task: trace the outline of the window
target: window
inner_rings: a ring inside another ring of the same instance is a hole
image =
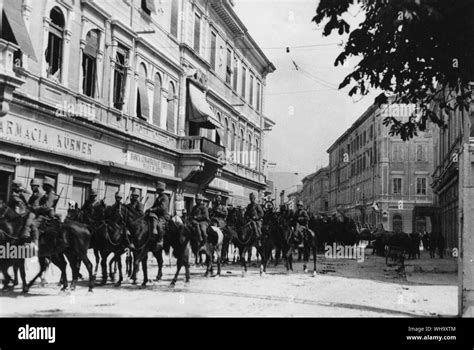
[[[373,138],[373,125],[370,126],[369,136],[369,140],[372,140]]]
[[[177,38],[178,34],[179,13],[179,1],[175,0],[171,0],[171,19],[170,30],[170,34],[176,38]]]
[[[246,90],[246,68],[244,67],[242,67],[242,96],[245,100]]]
[[[194,50],[198,53],[200,53],[200,47],[201,27],[201,17],[197,14],[195,14],[194,29]]]
[[[58,7],[54,7],[50,13],[50,23],[48,37],[48,45],[45,53],[45,57],[47,65],[47,77],[59,82],[61,79],[62,51],[63,49],[63,34],[65,23],[63,15],[61,11]]]
[[[244,165],[244,147],[245,141],[244,132],[245,131],[241,130],[239,141],[240,141],[240,164]]]
[[[403,160],[403,145],[401,144],[393,144],[393,153],[392,158],[394,162],[402,162]]]
[[[174,121],[175,119],[175,106],[176,102],[175,91],[174,83],[170,82],[168,90],[168,96],[167,100],[168,104],[167,111],[167,121],[166,125],[168,131],[173,132],[175,131]]]
[[[261,110],[261,85],[258,81],[257,83],[257,87],[256,108],[259,113]]]
[[[249,97],[249,103],[252,107],[253,106],[254,98],[254,91],[253,87],[254,83],[254,76],[252,75],[250,75],[250,80]]]
[[[232,60],[232,51],[229,49],[227,49],[226,69],[226,83],[231,84],[232,66],[231,68]]]
[[[252,166],[253,161],[254,161],[252,153],[253,149],[252,140],[250,133],[248,136],[248,142],[247,147],[248,145],[247,165],[250,169]]]
[[[234,124],[232,125],[231,136],[231,150],[235,152],[236,150],[236,129]]]
[[[423,178],[417,178],[416,189],[416,194],[419,195],[426,195],[427,191],[426,182],[426,178],[422,177]]]
[[[116,109],[122,110],[123,105],[124,101],[125,90],[126,76],[126,71],[128,63],[128,50],[124,47],[119,44],[118,45],[115,57],[114,76],[113,99],[113,104]]]
[[[82,62],[83,76],[83,80],[82,84],[83,94],[90,97],[95,97],[97,80],[96,72],[97,66],[97,54],[99,47],[99,35],[97,30],[92,30],[87,33],[85,46],[83,52]]]
[[[136,113],[137,117],[142,119],[147,120],[149,115],[149,107],[147,90],[146,83],[146,79],[147,75],[145,66],[142,62],[139,67],[138,76],[139,74],[137,91],[136,106]]]
[[[233,78],[233,90],[237,92],[238,84],[238,61],[236,57],[234,55],[234,61]]]
[[[141,8],[146,14],[150,16],[151,14],[151,12],[156,12],[155,7],[154,0],[142,0],[141,3]]]
[[[106,183],[105,186],[105,199],[104,201],[106,205],[113,205],[115,202],[115,195],[120,189],[120,185],[111,183]],[[123,198],[123,201],[127,200],[125,199],[127,198]]]
[[[402,194],[402,179],[400,178],[393,178],[392,181],[393,184],[392,189],[392,194],[398,194],[398,195]]]
[[[362,144],[365,145],[367,143],[366,132],[367,131],[364,131],[363,136],[363,140]]]
[[[85,201],[87,199],[90,192],[90,188],[91,188],[90,182],[77,180],[73,181],[72,194],[72,200],[76,202],[79,208],[81,208]]]
[[[426,156],[425,149],[424,145],[420,144],[419,143],[416,147],[416,154],[417,162],[421,162],[426,161]]]
[[[211,67],[214,71],[216,68],[216,42],[217,38],[216,33],[212,32],[211,33],[211,46],[210,61]]]
[[[161,116],[161,97],[162,99],[161,91],[162,87],[161,78],[159,74],[155,74],[154,87],[153,108],[153,124],[157,126],[160,126]]]

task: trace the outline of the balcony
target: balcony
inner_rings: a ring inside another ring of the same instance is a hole
[[[204,137],[198,136],[186,136],[184,137],[180,137],[178,141],[178,148],[182,153],[189,154],[197,154],[201,153],[213,158],[220,158],[224,159],[225,153],[225,148]]]
[[[177,142],[178,150],[181,154],[179,161],[178,176],[185,181],[196,183],[203,188],[207,186],[215,177],[219,177],[225,161],[225,148],[204,137],[198,136],[186,136],[179,137]]]

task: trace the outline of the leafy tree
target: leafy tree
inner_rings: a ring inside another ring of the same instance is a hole
[[[420,106],[420,114],[410,116],[407,122],[391,117],[384,118],[384,125],[391,125],[390,130],[391,135],[400,135],[403,140],[411,139],[419,131],[424,131],[428,119],[445,128],[444,120],[431,110],[434,103],[447,112],[458,110],[468,111],[472,95],[470,85],[474,80],[474,0],[320,0],[313,21],[317,24],[324,23],[323,35],[328,36],[335,30],[340,35],[349,32],[349,38],[343,50],[335,60],[335,65],[343,64],[348,57],[355,56],[362,57],[361,61],[354,69],[340,84],[339,89],[352,85],[348,95],[360,94],[365,96],[372,87],[385,91],[374,100],[379,105],[387,102],[387,95],[394,95],[394,103],[412,103]],[[352,28],[344,19],[351,5],[357,1],[366,17],[356,28]]]

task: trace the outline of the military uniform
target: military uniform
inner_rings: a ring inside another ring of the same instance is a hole
[[[299,235],[300,240],[303,236],[304,232],[307,227],[309,220],[309,216],[305,209],[299,208],[298,208],[293,215],[293,222],[295,229],[296,234]]]
[[[139,213],[142,215],[144,214],[144,207],[142,203],[137,199],[136,200],[132,199],[129,203],[125,205],[130,209]]]
[[[20,236],[23,239],[30,239],[32,232],[35,238],[38,238],[38,233],[35,220],[35,214],[28,210],[28,202],[23,194],[23,188],[21,182],[18,180],[14,180],[12,185],[13,191],[10,199],[8,205],[15,213],[21,216],[26,217],[25,223]]]
[[[84,203],[81,209],[83,212],[85,216],[86,220],[90,221],[92,220],[93,221],[100,220],[98,208],[101,204],[100,201],[95,198],[88,198]]]
[[[36,211],[38,215],[48,216],[53,217],[55,213],[55,204],[58,198],[58,197],[54,191],[49,192],[51,193],[46,193],[40,198],[39,202],[39,206]]]
[[[40,199],[41,199],[41,195],[39,192],[35,192],[29,197],[28,202],[28,206],[32,211],[36,211],[39,207]]]
[[[20,191],[14,190],[8,203],[8,207],[9,207],[19,215],[24,216],[27,212],[27,202],[24,196]]]
[[[228,213],[227,208],[223,205],[219,203],[217,205],[215,204],[212,209],[212,221],[217,223],[219,227],[219,228],[223,229],[226,225],[226,220]]]
[[[264,214],[262,207],[259,204],[255,203],[250,203],[247,207],[245,213],[245,218],[251,222],[253,226],[257,236],[257,240],[261,238],[262,221]]]
[[[170,219],[169,210],[169,198],[165,193],[161,192],[155,201],[153,205],[149,210],[149,216],[152,221],[153,235],[158,235],[158,243],[162,244],[165,233],[167,221]],[[164,191],[165,187],[166,187],[164,183],[158,182],[157,186],[157,190],[161,190]]]
[[[191,217],[192,223],[197,232],[199,236],[200,242],[206,241],[207,237],[207,231],[210,220],[209,215],[208,209],[204,202],[196,205],[192,208]]]

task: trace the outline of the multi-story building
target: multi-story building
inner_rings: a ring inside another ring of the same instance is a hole
[[[432,131],[429,125],[427,130],[407,142],[402,141],[399,136],[390,136],[389,127],[383,126],[383,121],[386,117],[393,116],[400,120],[407,120],[414,110],[413,106],[390,104],[379,107],[372,105],[354,123],[328,150],[329,156],[329,210],[333,213],[337,210],[341,210],[361,224],[368,224],[372,226],[382,223],[385,229],[410,233],[415,230],[426,228],[430,231],[433,217],[433,194],[429,185],[433,168]]]
[[[82,203],[92,187],[109,204],[113,202],[114,193],[120,189],[127,196],[132,188],[139,188],[147,208],[154,202],[155,181],[165,181],[174,211],[176,199],[189,208],[197,191],[211,194],[219,190],[229,202],[246,203],[250,192],[260,193],[266,186],[261,164],[264,134],[275,124],[263,113],[266,75],[276,70],[252,38],[234,11],[232,1],[178,0],[155,1],[151,0],[78,1],[62,0],[4,0],[3,9],[5,16],[0,45],[1,58],[0,73],[1,92],[0,143],[0,197],[6,199],[12,177],[20,178],[26,184],[33,178],[54,177],[61,198],[56,209],[63,214],[70,199]]]
[[[329,209],[328,194],[329,177],[328,176],[328,167],[324,167],[313,173],[305,177],[302,181],[303,185],[300,198],[304,203],[306,209],[307,209],[314,214],[327,213],[328,209]]]

